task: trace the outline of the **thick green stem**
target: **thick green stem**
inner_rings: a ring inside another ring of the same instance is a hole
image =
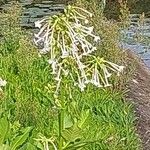
[[[64,109],[60,109],[58,117],[59,127],[59,150],[62,150],[63,146],[63,142],[62,133],[64,129]]]

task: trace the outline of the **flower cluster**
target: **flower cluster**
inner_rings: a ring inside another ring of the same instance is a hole
[[[118,73],[122,71],[123,67],[105,60],[103,58],[99,58],[94,56],[94,52],[97,51],[96,44],[98,42],[100,42],[100,37],[94,34],[94,26],[88,26],[88,22],[89,24],[88,18],[92,17],[91,13],[81,8],[69,5],[65,10],[63,14],[56,15],[42,19],[42,20],[35,22],[35,27],[39,28],[40,30],[35,36],[34,40],[36,45],[44,47],[39,50],[40,54],[45,54],[49,56],[48,62],[51,66],[52,70],[52,74],[54,74],[57,82],[57,87],[56,91],[57,93],[62,79],[62,75],[69,76],[78,87],[83,91],[86,86],[86,84],[91,83],[98,87],[106,86],[110,86],[108,79],[111,75],[108,70]]]

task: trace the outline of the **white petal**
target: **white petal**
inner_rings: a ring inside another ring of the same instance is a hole
[[[97,42],[101,39],[100,38],[99,36],[95,36],[94,39],[95,42]]]
[[[47,54],[49,50],[49,49],[44,47],[44,48],[40,50],[40,54]]]
[[[35,23],[35,27],[40,28],[41,28],[42,24],[41,25],[40,21],[36,21]]]
[[[86,24],[90,23],[89,22],[86,18],[85,23]]]
[[[48,62],[50,64],[55,63],[55,60],[53,59],[49,59]]]
[[[93,26],[88,28],[90,32],[93,32],[94,27]]]
[[[69,53],[67,51],[63,51],[62,54],[61,58],[65,58],[69,56]]]
[[[0,77],[0,86],[6,86],[7,83],[4,79],[3,81]]]

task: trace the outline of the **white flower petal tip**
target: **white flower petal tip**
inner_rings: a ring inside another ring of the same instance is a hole
[[[38,57],[41,58],[43,56],[39,53],[38,52]]]
[[[84,85],[78,85],[81,91],[82,92],[83,92],[86,86]]]
[[[119,71],[122,72],[123,71],[125,67],[123,66],[119,66]]]
[[[87,84],[91,83],[91,80],[87,80],[83,83]]]
[[[108,78],[112,76],[112,75],[113,74],[109,73],[105,76]]]
[[[57,77],[53,79],[57,80],[55,81],[61,81],[61,79]]]
[[[34,36],[35,38],[39,38],[39,35],[38,34],[34,34]],[[34,40],[35,40],[36,39],[34,39]]]
[[[45,46],[44,48],[40,50],[40,54],[47,54],[49,52],[49,48],[48,47],[46,48]]]
[[[96,42],[100,41],[100,37],[99,36],[95,36],[94,39],[95,43]]]
[[[79,28],[83,26],[79,23],[78,23],[74,26],[77,28]]]
[[[93,32],[94,28],[93,26],[92,26],[87,29],[91,32]]]
[[[61,58],[65,58],[69,56],[69,53],[66,51],[65,50],[62,54]]]
[[[119,66],[117,76],[120,76],[120,73],[122,73],[124,68],[126,67],[122,66]]]
[[[104,87],[111,87],[113,85],[111,84],[105,84]]]
[[[88,82],[96,86],[97,87],[103,87],[100,83],[99,81],[90,80],[92,81]]]
[[[86,18],[85,23],[86,24],[90,23],[89,22]]]
[[[92,17],[93,17],[93,14],[91,12],[89,16]]]
[[[50,64],[54,63],[56,61],[53,59],[49,59],[48,62]]]
[[[0,77],[0,87],[2,87],[6,86],[7,83],[4,79],[3,81]]]
[[[36,29],[37,28],[41,28],[42,27],[42,23],[41,25],[40,21],[36,21],[35,24]]]
[[[69,70],[64,70],[64,75],[67,76],[68,76],[69,72]]]
[[[137,84],[140,83],[136,80],[135,79],[131,80],[134,81],[132,82]]]
[[[93,51],[97,50],[96,46],[95,48],[94,46],[91,51],[93,52]]]
[[[97,82],[92,83],[97,87],[104,87],[102,85]]]

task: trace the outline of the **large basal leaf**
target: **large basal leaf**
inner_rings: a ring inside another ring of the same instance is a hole
[[[73,121],[70,115],[68,115],[70,114],[65,112],[64,117],[64,128],[69,128],[73,126]]]
[[[27,127],[26,129],[25,127],[23,134],[19,136],[17,136],[14,140],[13,142],[12,140],[12,143],[10,147],[10,150],[15,150],[25,142],[29,136],[29,134],[32,129],[32,127]]]
[[[76,142],[76,143],[68,145],[67,147],[63,148],[63,150],[78,150],[84,147],[90,143],[86,142]]]
[[[1,146],[4,142],[5,138],[6,137],[8,132],[9,132],[9,123],[7,119],[7,118],[4,117],[0,119],[0,144]]]
[[[81,140],[82,136],[82,131],[79,129],[81,128],[79,128],[75,125],[71,127],[64,130],[62,134],[63,138],[69,143],[70,142],[75,142],[77,140]]]

